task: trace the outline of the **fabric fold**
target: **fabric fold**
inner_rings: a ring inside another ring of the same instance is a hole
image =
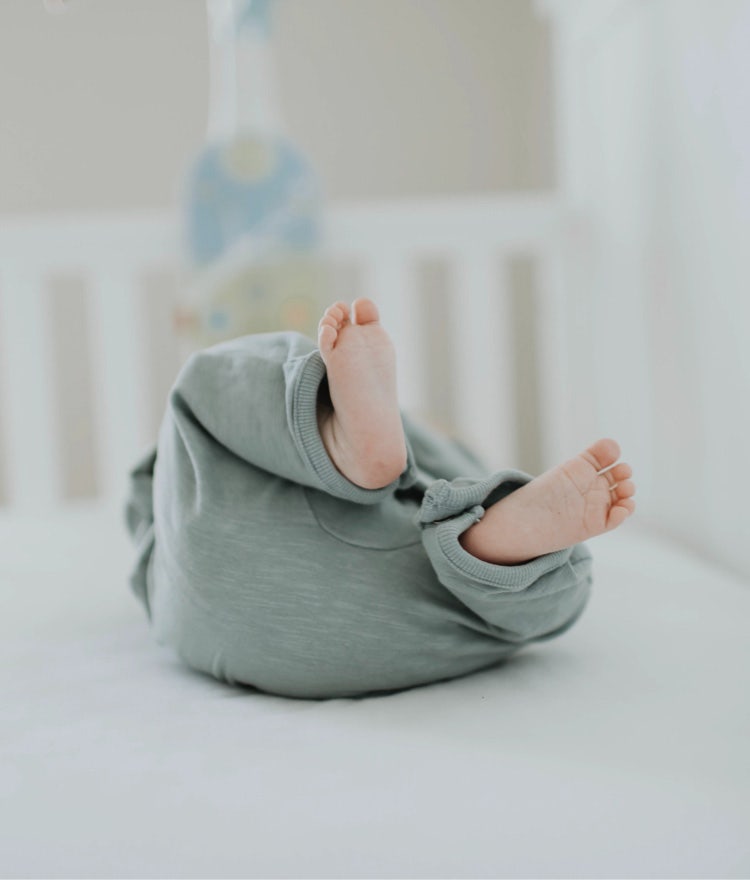
[[[531,476],[522,471],[514,469],[506,469],[480,480],[461,476],[452,480],[439,479],[433,482],[426,491],[420,512],[420,523],[430,523],[454,516],[476,505],[490,505],[531,480]]]

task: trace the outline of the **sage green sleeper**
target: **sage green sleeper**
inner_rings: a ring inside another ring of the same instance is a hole
[[[326,392],[326,368],[313,341],[297,333],[285,332],[242,337],[198,352],[187,360],[172,387],[157,443],[132,469],[125,516],[138,553],[129,582],[145,607],[157,642],[172,647],[187,665],[226,681],[292,697],[330,698],[403,688],[462,675],[494,664],[529,643],[551,638],[566,631],[584,610],[591,589],[591,555],[583,544],[512,566],[491,565],[466,553],[457,537],[484,514],[485,509],[532,478],[512,468],[490,475],[465,448],[403,417],[408,449],[407,468],[393,484],[375,491],[351,484],[331,463],[319,435],[316,416],[318,394]]]

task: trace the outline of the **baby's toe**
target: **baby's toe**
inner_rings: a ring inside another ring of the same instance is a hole
[[[318,346],[322,355],[324,356],[331,352],[335,345],[338,334],[337,327],[332,323],[334,319],[325,317],[320,321],[318,336]]]
[[[326,322],[329,319],[328,323],[333,322],[333,326],[339,326],[349,318],[349,306],[341,300],[327,307],[322,317],[320,323]]]
[[[336,330],[340,327],[341,321],[333,314],[329,314],[327,311],[320,320],[319,323],[319,328],[323,326],[329,326]]]
[[[635,503],[630,499],[626,499],[611,507],[607,519],[606,530],[609,531],[622,524],[633,512],[635,508]]]
[[[612,489],[617,499],[627,499],[635,494],[635,483],[631,480],[625,480],[617,484],[618,485]]]
[[[620,448],[618,443],[614,440],[610,438],[604,438],[597,441],[586,450],[582,454],[585,459],[599,471],[603,470],[616,462],[620,455]]]
[[[379,312],[374,302],[367,298],[359,298],[353,302],[352,311],[353,317],[352,321],[358,325],[379,322]]]
[[[629,464],[623,463],[619,463],[606,472],[614,484],[615,483],[629,479],[632,475],[632,468]]]
[[[338,301],[329,308],[335,315],[340,322],[344,322],[350,320],[350,307],[346,302]]]

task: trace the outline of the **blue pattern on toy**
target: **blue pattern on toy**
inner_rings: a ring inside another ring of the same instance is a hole
[[[206,147],[192,170],[188,187],[187,230],[189,250],[196,264],[204,264],[219,258],[237,240],[251,234],[254,241],[267,249],[283,247],[296,251],[312,249],[318,242],[318,216],[321,196],[316,176],[309,164],[295,148],[281,137],[270,138],[249,132],[239,136],[233,142]]]

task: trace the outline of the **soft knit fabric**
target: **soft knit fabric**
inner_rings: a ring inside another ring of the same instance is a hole
[[[583,544],[512,566],[492,565],[470,555],[459,545],[459,535],[484,515],[485,509],[532,478],[512,468],[490,475],[466,448],[404,417],[408,456],[406,469],[390,486],[373,491],[356,486],[340,473],[329,458],[318,431],[316,405],[327,370],[312,340],[292,332],[241,337],[196,353],[183,366],[172,389],[156,445],[133,467],[125,518],[138,551],[129,582],[145,608],[158,642],[172,647],[188,666],[227,681],[293,697],[330,698],[404,688],[461,675],[496,663],[526,644],[563,634],[584,610],[591,588],[591,555]]]

